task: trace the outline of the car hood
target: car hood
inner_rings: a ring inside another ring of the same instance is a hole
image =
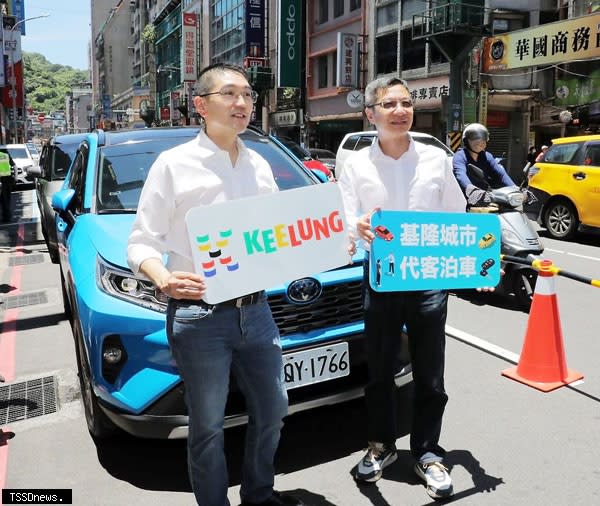
[[[89,236],[94,245],[96,250],[101,257],[111,264],[124,268],[128,268],[127,259],[127,244],[133,222],[135,218],[135,214],[115,214],[111,215],[89,215]]]

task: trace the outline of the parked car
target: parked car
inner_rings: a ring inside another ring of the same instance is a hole
[[[56,235],[55,214],[51,203],[53,194],[61,188],[76,151],[81,141],[85,139],[86,134],[67,134],[52,137],[42,149],[39,165],[35,165],[28,168],[28,176],[35,180],[37,203],[40,213],[40,219],[42,232],[45,240],[52,263],[58,263],[58,248]]]
[[[33,177],[28,177],[27,173],[27,169],[35,165],[36,164],[26,144],[8,144],[1,147],[6,148],[10,154],[16,165],[16,177],[15,177],[17,186],[20,185],[29,184],[33,181]]]
[[[81,143],[62,189],[53,196],[53,206],[59,215],[57,222],[61,278],[65,308],[70,308],[82,397],[88,428],[94,437],[109,437],[118,428],[136,436],[162,438],[186,438],[188,421],[184,401],[185,388],[169,350],[165,329],[166,298],[153,284],[129,271],[126,259],[126,245],[142,188],[151,165],[161,151],[195,138],[199,130],[195,127],[124,130],[90,132]],[[364,330],[361,299],[363,254],[357,253],[355,264],[273,287],[267,291],[270,305],[281,335],[291,413],[322,405],[333,404],[361,396],[367,377]],[[244,142],[267,159],[272,168],[275,179],[281,191],[319,183],[318,179],[274,140],[258,130],[250,129],[241,136]],[[233,378],[226,413],[226,427],[246,423],[243,399]],[[405,384],[412,379],[405,339],[398,365],[397,385]],[[302,369],[300,360],[338,361],[337,367]],[[340,367],[345,375],[329,374]]]
[[[372,145],[377,137],[377,132],[373,130],[369,131],[354,132],[346,134],[342,140],[336,154],[336,177],[339,179],[343,170],[344,162],[350,153]],[[449,148],[436,138],[431,135],[424,133],[410,131],[409,133],[414,140],[421,143],[436,146],[443,150],[451,157],[453,153]]]
[[[313,159],[320,161],[335,174],[335,168],[336,156],[333,152],[326,149],[318,148],[308,148],[308,150]]]
[[[600,135],[587,135],[554,139],[542,162],[537,162],[529,169],[528,180],[529,198],[524,208],[529,218],[535,220],[546,229],[551,236],[558,239],[571,239],[577,232],[580,225],[600,228]]]
[[[36,145],[32,142],[27,142],[26,145],[29,151],[34,162],[39,163],[40,153],[37,148]]]
[[[277,137],[276,140],[280,142],[309,169],[321,172],[325,177],[327,181],[332,181],[335,179],[332,171],[322,162],[313,158],[307,150],[295,142],[290,139],[282,138]]]

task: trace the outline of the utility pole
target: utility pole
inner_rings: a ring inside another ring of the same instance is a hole
[[[485,9],[483,0],[470,0],[468,4],[464,4],[451,0],[446,0],[445,3],[439,1],[437,6],[422,13],[413,16],[413,39],[426,39],[437,47],[450,63],[449,90],[449,98],[447,114],[447,134],[461,132],[463,128],[463,104],[464,66],[470,52],[481,39],[483,34]]]

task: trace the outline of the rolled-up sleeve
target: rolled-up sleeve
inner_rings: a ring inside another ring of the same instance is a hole
[[[162,257],[167,250],[166,237],[169,230],[169,225],[175,204],[175,198],[173,184],[167,165],[160,155],[151,168],[149,172],[140,197],[136,217],[128,240],[127,253],[128,264],[134,273],[138,275],[140,266],[144,261],[150,258],[156,258],[162,261]]]

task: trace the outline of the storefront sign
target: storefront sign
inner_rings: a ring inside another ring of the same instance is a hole
[[[170,119],[174,121],[178,121],[182,115],[178,109],[180,103],[180,99],[181,95],[180,92],[170,92]]]
[[[442,97],[449,96],[449,80],[448,75],[434,78],[412,80],[408,81],[408,85],[415,109],[439,109],[442,105]]]
[[[182,33],[182,41],[181,46],[182,50],[181,59],[182,81],[188,81],[195,82],[197,75],[197,26],[198,24],[197,15],[194,13],[183,12]]]
[[[600,68],[591,72],[589,76],[585,77],[575,77],[567,79],[555,79],[555,93],[556,99],[554,104],[563,106],[588,104],[600,100]]]
[[[245,21],[246,39],[246,55],[253,57],[264,57],[264,43],[266,30],[265,23],[265,4],[264,0],[246,0],[246,17]]]
[[[271,115],[271,120],[274,126],[293,126],[301,124],[302,111],[294,110],[290,110],[286,111],[280,111],[276,112]]]
[[[545,24],[534,28],[519,30],[484,39],[483,62],[483,72],[490,72],[539,65],[546,65],[585,59],[600,58],[600,13],[589,15],[558,22]]]
[[[279,35],[279,44],[278,87],[292,87],[297,88],[301,87],[301,46],[302,38],[301,34],[302,22],[302,5],[304,3],[299,0],[280,0]]]
[[[481,83],[480,89],[479,106],[479,122],[485,125],[487,123],[488,105],[488,99],[489,91],[487,83]]]
[[[358,83],[358,36],[355,34],[337,32],[337,49],[336,72],[336,85],[338,88],[343,87],[357,87]]]

